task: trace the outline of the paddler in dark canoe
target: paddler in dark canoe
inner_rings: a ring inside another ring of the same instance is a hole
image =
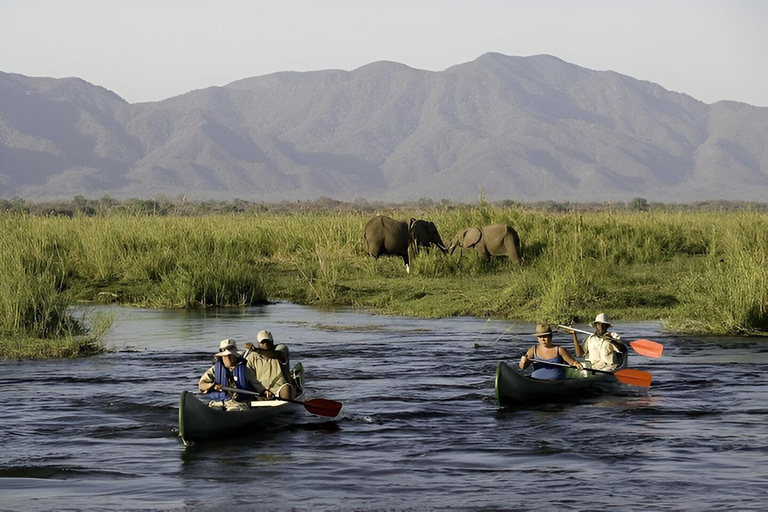
[[[613,372],[622,367],[626,367],[628,349],[617,333],[607,331],[612,325],[606,313],[599,313],[592,324],[595,329],[594,333],[590,334],[583,343],[579,343],[576,330],[561,326],[564,330],[572,333],[576,357],[584,357],[590,368],[609,371]]]
[[[227,339],[220,342],[219,352],[215,354],[216,361],[214,365],[206,371],[199,381],[199,390],[210,397],[209,407],[219,408],[227,410],[246,410],[250,407],[249,402],[253,399],[251,394],[231,392],[226,391],[221,388],[234,388],[253,393],[258,393],[266,398],[272,398],[272,394],[261,384],[253,370],[249,368],[245,360],[238,352],[234,341]]]
[[[583,367],[582,364],[571,356],[567,349],[553,344],[552,339],[553,332],[548,324],[537,324],[536,332],[532,334],[538,338],[538,345],[532,347],[521,357],[520,364],[520,369],[524,369],[532,363],[534,370],[530,377],[542,380],[556,380],[565,379],[565,369],[563,365],[570,365],[582,371]],[[552,365],[548,365],[544,363],[552,363]]]

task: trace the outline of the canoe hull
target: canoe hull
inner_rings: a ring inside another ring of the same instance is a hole
[[[596,374],[590,377],[558,380],[536,380],[524,375],[503,362],[497,366],[495,389],[498,406],[521,406],[548,403],[574,402],[586,397],[599,395],[616,389],[619,384],[618,380],[615,376],[607,374]]]
[[[249,432],[259,432],[264,426],[277,426],[292,421],[295,414],[304,410],[303,405],[287,402],[274,400],[255,402],[249,410],[243,411],[226,411],[209,407],[207,403],[200,400],[191,392],[183,391],[180,398],[179,415],[179,435],[186,446],[193,442],[210,440],[225,435],[230,435]],[[303,396],[299,396],[297,400],[302,400]]]

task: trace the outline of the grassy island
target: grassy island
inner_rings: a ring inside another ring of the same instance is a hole
[[[670,329],[683,333],[763,335],[768,331],[768,214],[758,208],[704,209],[641,204],[591,207],[484,203],[474,206],[430,201],[403,206],[338,203],[331,201],[285,208],[254,205],[203,211],[131,209],[113,199],[103,211],[75,211],[62,215],[45,215],[8,206],[0,217],[0,357],[29,357],[22,347],[32,347],[35,355],[60,357],[98,352],[100,324],[87,326],[73,317],[68,306],[84,301],[159,308],[259,305],[275,298],[319,306],[345,305],[392,314],[429,317],[474,316],[557,323],[587,322],[600,310],[620,320],[662,320]],[[412,262],[409,276],[400,257],[371,258],[364,253],[362,235],[364,224],[377,212],[403,221],[414,217],[434,221],[447,245],[455,233],[466,227],[507,223],[519,232],[525,261],[521,267],[507,261],[483,261],[472,251],[445,256],[436,250],[420,253]]]

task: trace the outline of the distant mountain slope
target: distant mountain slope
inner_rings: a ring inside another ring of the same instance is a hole
[[[376,62],[351,71],[281,72],[196,91],[155,103],[129,104],[113,93],[78,79],[34,78],[0,72],[0,195],[33,198],[69,198],[79,194],[95,198],[106,193],[118,198],[185,195],[196,198],[271,200],[325,197],[405,200],[422,198],[476,200],[482,186],[488,199],[602,201],[643,197],[650,200],[679,202],[703,199],[765,200],[768,190],[768,109],[724,101],[709,105],[652,83],[611,72],[589,70],[550,56],[514,57],[490,53],[440,72],[421,71],[394,62]]]

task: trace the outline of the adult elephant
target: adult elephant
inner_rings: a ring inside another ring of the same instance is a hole
[[[450,249],[451,255],[456,248],[474,248],[482,258],[488,259],[492,256],[505,256],[518,264],[522,263],[519,236],[513,228],[507,225],[502,224],[479,227],[473,227],[460,231],[451,242]]]
[[[366,224],[363,236],[367,253],[375,258],[384,255],[397,255],[402,257],[406,267],[406,272],[410,273],[410,255],[417,253],[420,247],[429,248],[433,243],[444,253],[448,252],[433,222],[413,218],[407,223],[384,216],[375,216]]]

